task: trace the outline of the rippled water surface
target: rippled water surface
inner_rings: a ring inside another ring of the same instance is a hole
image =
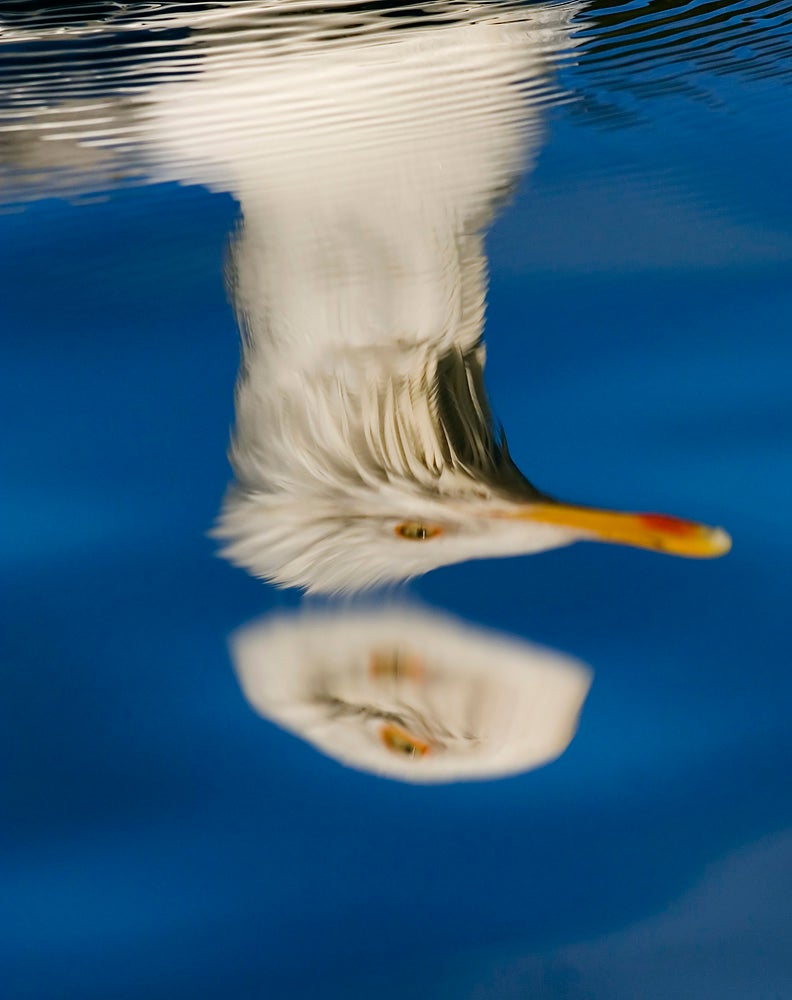
[[[0,5],[0,239],[2,462],[3,995],[18,999],[434,997],[443,1000],[782,999],[792,994],[789,610],[792,269],[792,3],[351,3],[271,2]]]

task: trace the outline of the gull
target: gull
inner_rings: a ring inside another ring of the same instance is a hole
[[[572,657],[466,624],[422,608],[406,605],[387,608],[274,615],[244,626],[232,634],[229,645],[237,676],[247,700],[260,715],[340,762],[357,769],[404,782],[431,783],[488,779],[526,772],[558,758],[572,741],[591,682],[590,669]]]
[[[264,62],[207,64],[199,77],[159,95],[155,116],[162,142],[185,169],[234,191],[243,214],[229,256],[229,286],[242,334],[242,358],[235,399],[236,423],[229,455],[236,478],[226,497],[215,532],[228,559],[265,580],[315,593],[350,592],[403,580],[447,564],[469,559],[532,553],[582,540],[608,541],[701,558],[724,553],[730,543],[725,531],[662,515],[619,513],[560,503],[531,484],[512,461],[504,435],[493,419],[484,384],[484,323],[487,267],[483,234],[498,208],[536,157],[542,134],[542,111],[548,101],[564,98],[552,81],[554,61],[569,48],[573,7],[465,4],[456,18],[325,42],[322,31]],[[234,98],[233,128],[224,127]]]
[[[610,541],[694,557],[720,556],[731,544],[725,531],[662,515],[619,513],[559,502],[532,484],[513,463],[504,433],[493,418],[485,387],[486,228],[539,154],[545,108],[567,98],[555,80],[556,63],[574,53],[574,4],[444,2],[389,8],[283,0],[272,5],[227,3],[215,9],[174,14],[190,32],[169,64],[161,60],[107,125],[92,125],[91,148],[121,150],[131,145],[152,178],[199,184],[235,195],[241,217],[228,254],[228,286],[242,336],[230,459],[234,475],[214,531],[228,560],[277,585],[323,593],[348,592],[397,582],[461,560],[532,553],[582,540]]]

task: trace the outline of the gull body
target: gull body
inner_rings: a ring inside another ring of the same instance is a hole
[[[198,77],[159,88],[149,121],[165,160],[178,166],[178,174],[234,191],[243,215],[229,253],[229,288],[242,332],[242,360],[236,392],[236,423],[230,455],[235,477],[216,528],[228,558],[270,581],[313,591],[346,591],[407,578],[452,561],[534,551],[574,540],[564,525],[518,523],[491,514],[541,497],[514,466],[491,415],[483,383],[486,280],[484,229],[537,152],[542,130],[541,104],[552,90],[553,59],[568,45],[571,8],[444,4],[438,10],[458,14],[394,31],[355,32],[334,42],[315,41],[316,32],[278,54],[232,64],[209,54]]]

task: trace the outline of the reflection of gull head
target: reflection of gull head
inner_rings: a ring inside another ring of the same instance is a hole
[[[232,638],[232,656],[245,695],[259,713],[347,765],[400,780],[426,783],[489,778],[527,771],[557,758],[571,741],[590,683],[589,669],[567,656],[465,626],[453,620],[411,608],[372,613],[318,614],[275,618],[241,628]]]

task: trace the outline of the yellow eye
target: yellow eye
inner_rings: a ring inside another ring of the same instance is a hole
[[[442,534],[442,528],[435,525],[428,525],[421,522],[410,522],[400,523],[395,530],[397,535],[402,538],[410,540],[423,541],[434,538]]]
[[[381,738],[388,751],[412,758],[425,756],[430,750],[430,745],[394,724],[384,724],[380,732]]]

